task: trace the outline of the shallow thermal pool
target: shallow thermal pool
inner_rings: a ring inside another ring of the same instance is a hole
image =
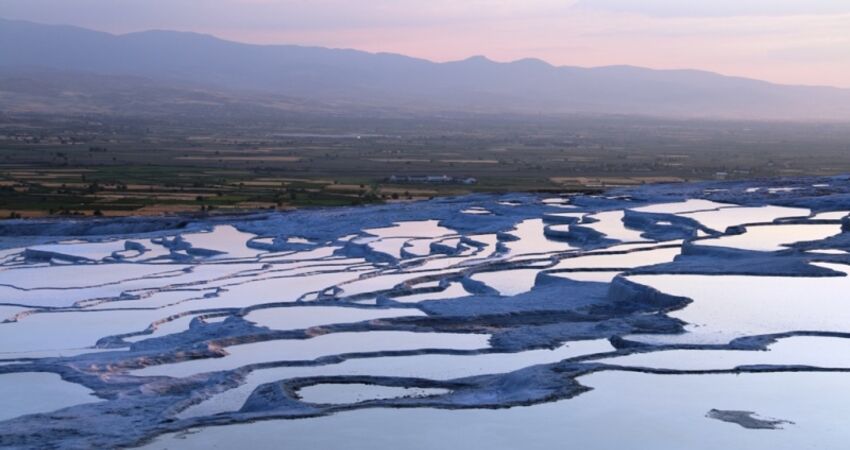
[[[721,209],[678,214],[682,216],[693,219],[705,226],[719,232],[725,232],[728,227],[756,223],[769,223],[781,218],[802,217],[806,217],[810,215],[810,211],[806,209],[771,206],[766,206],[762,207],[751,207],[721,208]]]
[[[832,337],[796,336],[781,339],[769,346],[767,351],[755,350],[698,350],[686,349],[666,350],[599,359],[598,362],[619,366],[681,370],[716,370],[733,369],[740,366],[755,365],[772,365],[776,366],[793,365],[826,368],[850,368],[850,339]]]
[[[415,303],[428,300],[448,299],[452,298],[463,297],[470,295],[463,287],[460,282],[454,282],[449,284],[446,288],[440,291],[392,297],[392,300],[403,303]]]
[[[245,319],[263,327],[275,330],[295,330],[331,324],[357,322],[387,318],[424,315],[421,311],[414,309],[365,309],[324,306],[305,306],[301,307],[269,308],[255,310],[246,315]]]
[[[581,225],[604,234],[607,238],[624,242],[637,242],[646,240],[642,236],[640,231],[627,228],[623,221],[624,215],[624,211],[611,211],[588,216],[589,219],[598,221]]]
[[[30,247],[30,250],[52,254],[61,259],[74,259],[78,258],[93,261],[99,261],[112,256],[117,252],[123,252],[125,249],[125,241],[124,240],[114,241],[91,243],[84,241],[67,241],[54,244],[50,244]]]
[[[642,448],[662,450],[701,449],[795,450],[803,448],[841,448],[846,440],[845,418],[850,412],[850,373],[781,373],[726,375],[659,375],[617,372],[603,372],[581,377],[579,382],[594,389],[573,399],[540,405],[497,410],[373,409],[340,413],[310,420],[272,421],[209,428],[185,435],[166,435],[143,448],[222,449],[248,445],[258,448],[284,446],[295,448],[379,450],[403,447],[413,449],[460,448],[513,449],[552,449],[565,444],[588,450],[609,450],[615,448],[630,448],[638,442]],[[754,411],[762,416],[792,421],[781,430],[747,430],[738,425],[705,418],[711,409]]]
[[[787,244],[809,241],[818,241],[841,233],[841,224],[832,225],[812,224],[810,225],[772,225],[747,227],[743,234],[727,236],[697,241],[699,245],[709,245],[759,251],[776,251],[787,249]]]
[[[674,336],[647,336],[640,339],[656,342],[726,343],[737,337],[801,331],[850,332],[850,306],[845,295],[850,286],[850,277],[844,276],[830,277],[769,277],[724,275],[717,276],[701,275],[641,275],[627,277],[632,281],[646,285],[668,294],[690,298],[694,302],[669,315],[687,323],[686,334]],[[846,274],[848,266],[832,264],[817,264]]]
[[[0,398],[2,402],[0,409],[0,421],[11,419],[20,416],[30,414],[45,413],[80,404],[101,401],[96,397],[92,395],[92,391],[82,386],[62,380],[59,375],[52,373],[21,372],[21,373],[0,374]]]
[[[720,203],[708,200],[698,199],[689,199],[685,201],[657,204],[633,208],[630,209],[638,212],[653,213],[678,214],[714,210],[721,208],[734,207],[738,205],[726,203]]]
[[[422,221],[398,222],[393,226],[382,228],[368,229],[364,230],[365,233],[383,238],[402,237],[436,237],[456,234],[451,230],[439,225],[439,221],[435,220],[426,220]]]
[[[481,282],[498,291],[500,295],[511,296],[521,294],[529,291],[534,287],[537,275],[541,272],[542,269],[518,269],[514,270],[493,272],[484,272],[473,275],[471,279]]]
[[[505,245],[511,255],[561,252],[573,249],[569,244],[555,241],[549,239],[543,234],[546,226],[542,219],[528,219],[516,225],[515,229],[510,232],[518,240],[506,242]]]
[[[338,354],[426,349],[440,349],[471,350],[488,348],[489,335],[456,334],[446,333],[420,333],[389,331],[374,331],[370,332],[352,332],[327,334],[307,339],[294,339],[267,341],[227,347],[228,356],[220,358],[209,358],[170,364],[153,366],[132,372],[137,376],[151,376],[162,375],[174,377],[186,377],[200,373],[234,369],[247,365],[275,361],[310,361],[320,357]]]
[[[420,355],[349,359],[338,364],[332,364],[310,367],[284,367],[256,370],[249,374],[242,385],[213,396],[201,403],[193,406],[181,413],[181,417],[190,417],[238,410],[259,385],[292,378],[318,376],[362,375],[377,376],[394,376],[440,380],[446,380],[486,374],[511,372],[529,366],[552,363],[571,358],[609,352],[615,350],[607,340],[573,341],[552,350],[532,350],[516,353],[490,353],[467,355],[426,354]]]

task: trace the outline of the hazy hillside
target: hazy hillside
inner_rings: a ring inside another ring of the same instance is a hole
[[[254,104],[272,108],[296,105],[320,108],[385,108],[414,111],[512,112],[527,113],[611,113],[671,116],[782,119],[850,119],[850,90],[830,88],[785,86],[697,71],[662,71],[622,66],[594,68],[556,67],[535,59],[500,64],[479,56],[452,63],[438,63],[397,55],[297,46],[265,46],[234,43],[200,34],[154,31],[117,36],[73,27],[40,25],[26,22],[0,20],[0,85],[0,98],[6,107],[20,101],[49,106],[52,99],[38,89],[24,89],[25,96],[10,85],[10,79],[28,78],[33,82],[49,83],[61,92],[64,82],[82,88],[73,78],[88,73],[106,77],[120,77],[121,95],[132,96],[137,84],[138,94],[146,99],[187,94],[220,104]],[[109,103],[108,91],[81,97],[80,104],[92,103],[91,109],[98,109]],[[270,102],[259,92],[267,92],[287,100]],[[87,88],[97,90],[98,85],[89,83]],[[133,105],[122,97],[119,104]],[[67,106],[57,99],[57,107]]]

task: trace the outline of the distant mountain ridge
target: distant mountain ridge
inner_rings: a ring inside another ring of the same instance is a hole
[[[766,119],[850,120],[850,90],[827,87],[788,86],[694,70],[656,70],[625,66],[612,66],[595,68],[557,67],[540,60],[526,59],[502,64],[479,56],[456,62],[440,63],[394,54],[284,45],[255,45],[232,42],[202,34],[167,31],[153,31],[116,35],[68,26],[45,25],[0,19],[0,71],[26,73],[49,71],[146,78],[161,83],[200,86],[225,90],[262,92],[327,106],[381,108],[426,112],[431,111],[544,114],[637,114],[658,116]]]

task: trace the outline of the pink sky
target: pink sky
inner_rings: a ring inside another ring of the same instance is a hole
[[[681,0],[303,0],[0,0],[0,16],[50,23],[66,23],[117,33],[150,29],[168,29],[203,32],[238,41],[255,43],[315,45],[400,53],[440,61],[460,59],[473,55],[485,55],[500,62],[534,56],[558,65],[590,66],[624,64],[658,68],[694,68],[785,83],[832,85],[850,87],[850,0],[719,0],[692,2]]]

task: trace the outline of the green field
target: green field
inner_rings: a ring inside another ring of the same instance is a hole
[[[164,214],[182,212],[211,213],[273,208],[281,209],[404,201],[472,192],[541,191],[596,191],[612,186],[727,178],[745,178],[850,173],[850,125],[681,121],[621,117],[402,119],[306,119],[284,123],[183,124],[152,122],[137,118],[123,118],[29,115],[0,117],[0,216],[93,215]],[[388,181],[391,176],[446,176],[456,179],[476,178],[476,184]]]

